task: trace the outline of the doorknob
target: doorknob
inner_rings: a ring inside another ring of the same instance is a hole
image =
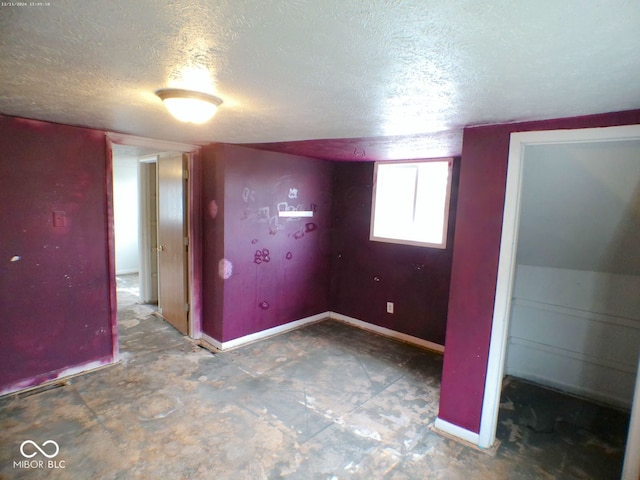
[[[156,247],[156,249],[159,253],[160,252],[164,250],[164,246],[162,245],[160,245]]]

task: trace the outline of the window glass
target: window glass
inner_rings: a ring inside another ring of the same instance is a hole
[[[370,236],[371,240],[442,248],[446,248],[446,242],[452,163],[452,159],[438,159],[407,162],[377,162],[374,169],[373,203]]]

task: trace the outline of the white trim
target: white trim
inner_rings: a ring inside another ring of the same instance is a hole
[[[113,132],[107,132],[106,136],[112,143],[127,146],[133,146],[153,149],[159,152],[178,151],[176,152],[190,153],[198,150],[200,146],[192,144],[187,144],[143,137],[141,137]]]
[[[547,354],[570,359],[614,370],[634,376],[636,372],[636,365],[605,358],[606,357],[598,357],[584,353],[570,350],[569,349],[545,344],[540,342],[518,337],[511,336],[510,345],[524,347],[536,351],[546,352]],[[514,370],[507,373],[522,378],[526,378],[519,372]],[[545,382],[537,382],[540,383],[549,384]]]
[[[341,314],[334,312],[330,312],[330,318],[356,327],[365,330],[384,336],[440,353],[444,353],[445,347],[439,344],[413,336],[399,332],[383,327],[366,322]]]
[[[440,431],[458,438],[475,445],[479,445],[479,435],[463,428],[441,419],[438,416],[435,421],[433,426],[436,431]]]
[[[137,159],[139,163],[157,163],[159,155],[160,154],[150,154],[152,155],[147,155],[139,157]]]
[[[106,132],[107,144],[112,144],[141,147],[153,150],[158,153],[143,156],[139,158],[138,167],[139,165],[138,176],[140,180],[140,165],[148,163],[152,163],[157,162],[161,153],[176,152],[188,154],[188,175],[192,178],[193,159],[195,154],[202,146],[195,144],[187,144],[113,132]],[[201,312],[190,308],[188,314],[188,336],[193,339],[200,339],[202,326]],[[189,296],[188,301],[190,305],[195,305],[194,276],[192,249],[189,249],[189,254],[185,266],[187,270]],[[190,199],[192,195],[192,182],[188,182],[187,188],[184,192],[184,200],[187,206],[187,216],[184,220],[189,227],[200,219],[193,217],[196,213],[191,209]],[[141,248],[148,246],[148,242],[139,239],[139,244]],[[117,329],[117,314],[116,316],[116,324],[111,327]],[[141,262],[145,257],[144,255],[140,257]],[[141,278],[141,289],[143,294],[142,282]],[[142,219],[139,223],[142,227]],[[144,268],[140,267],[144,273]]]
[[[223,347],[221,342],[217,340],[203,332],[202,332],[199,340],[200,342],[205,344],[204,347],[210,350],[212,349],[208,347],[212,347],[213,350],[219,351],[221,352]]]
[[[155,238],[157,229],[157,178],[156,166],[159,155],[146,156],[147,160],[138,162],[139,219],[139,226],[138,243],[140,276],[139,281],[141,301],[147,303],[158,303],[157,266],[158,261],[155,249],[157,242]],[[152,191],[155,201],[151,201]],[[157,275],[154,282],[153,274]]]
[[[278,211],[278,216],[282,218],[294,218],[313,217],[313,211],[290,211],[286,210],[288,211]]]
[[[535,300],[531,300],[514,297],[512,301],[512,305],[517,305],[528,309],[541,310],[561,315],[565,317],[573,317],[624,328],[628,328],[637,329],[640,318],[636,319],[612,314],[588,311],[576,308],[542,302]]]
[[[577,143],[590,143],[620,141],[627,141],[640,140],[640,125],[626,125],[622,126],[601,127],[577,129],[551,130],[520,132],[511,132],[511,143],[515,138],[521,146],[532,145],[536,144],[541,145],[562,144]]]
[[[344,315],[334,312],[328,311],[258,332],[226,342],[222,342],[210,336],[203,332],[201,338],[202,341],[218,351],[226,351],[250,343],[287,332],[307,325],[313,323],[328,319],[336,320],[349,325],[384,336],[440,353],[444,353],[444,346],[436,343],[369,323]]]
[[[581,129],[527,132],[515,132],[511,134],[509,153],[500,251],[491,336],[478,445],[482,448],[489,448],[495,441],[509,322],[510,307],[513,287],[520,204],[520,193],[525,146],[530,145],[599,142],[611,141],[640,140],[640,125]],[[640,430],[640,418],[637,423],[630,428]]]
[[[325,312],[284,324],[241,337],[226,342],[222,342],[211,337],[203,332],[201,339],[208,343],[220,351],[225,351],[245,345],[263,339],[290,331],[312,323],[316,323],[322,320],[329,318],[331,312]]]
[[[501,389],[506,351],[508,331],[508,318],[513,288],[513,281],[516,264],[515,258],[519,217],[520,193],[522,178],[522,157],[524,153],[524,147],[513,139],[516,134],[512,134],[509,152],[509,158],[503,217],[503,224],[494,310],[488,360],[479,439],[478,445],[482,448],[489,448],[495,441],[495,429],[483,429],[483,425],[497,425]],[[509,281],[499,281],[505,278]],[[512,228],[505,228],[508,224]]]

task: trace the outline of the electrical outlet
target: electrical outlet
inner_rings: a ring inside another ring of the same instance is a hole
[[[387,306],[386,309],[387,313],[392,314],[394,313],[394,303],[392,302],[387,302]]]
[[[66,215],[65,211],[53,211],[53,226],[56,227],[65,227],[66,225]]]

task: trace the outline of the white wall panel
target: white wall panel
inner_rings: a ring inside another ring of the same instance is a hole
[[[138,239],[138,197],[137,164],[136,159],[124,159],[114,158],[113,169],[114,213],[115,247],[116,274],[120,274],[138,272],[139,266]]]
[[[621,275],[518,265],[512,307],[506,366],[506,373],[617,405],[630,406],[632,398],[638,354],[640,350],[640,276]]]

